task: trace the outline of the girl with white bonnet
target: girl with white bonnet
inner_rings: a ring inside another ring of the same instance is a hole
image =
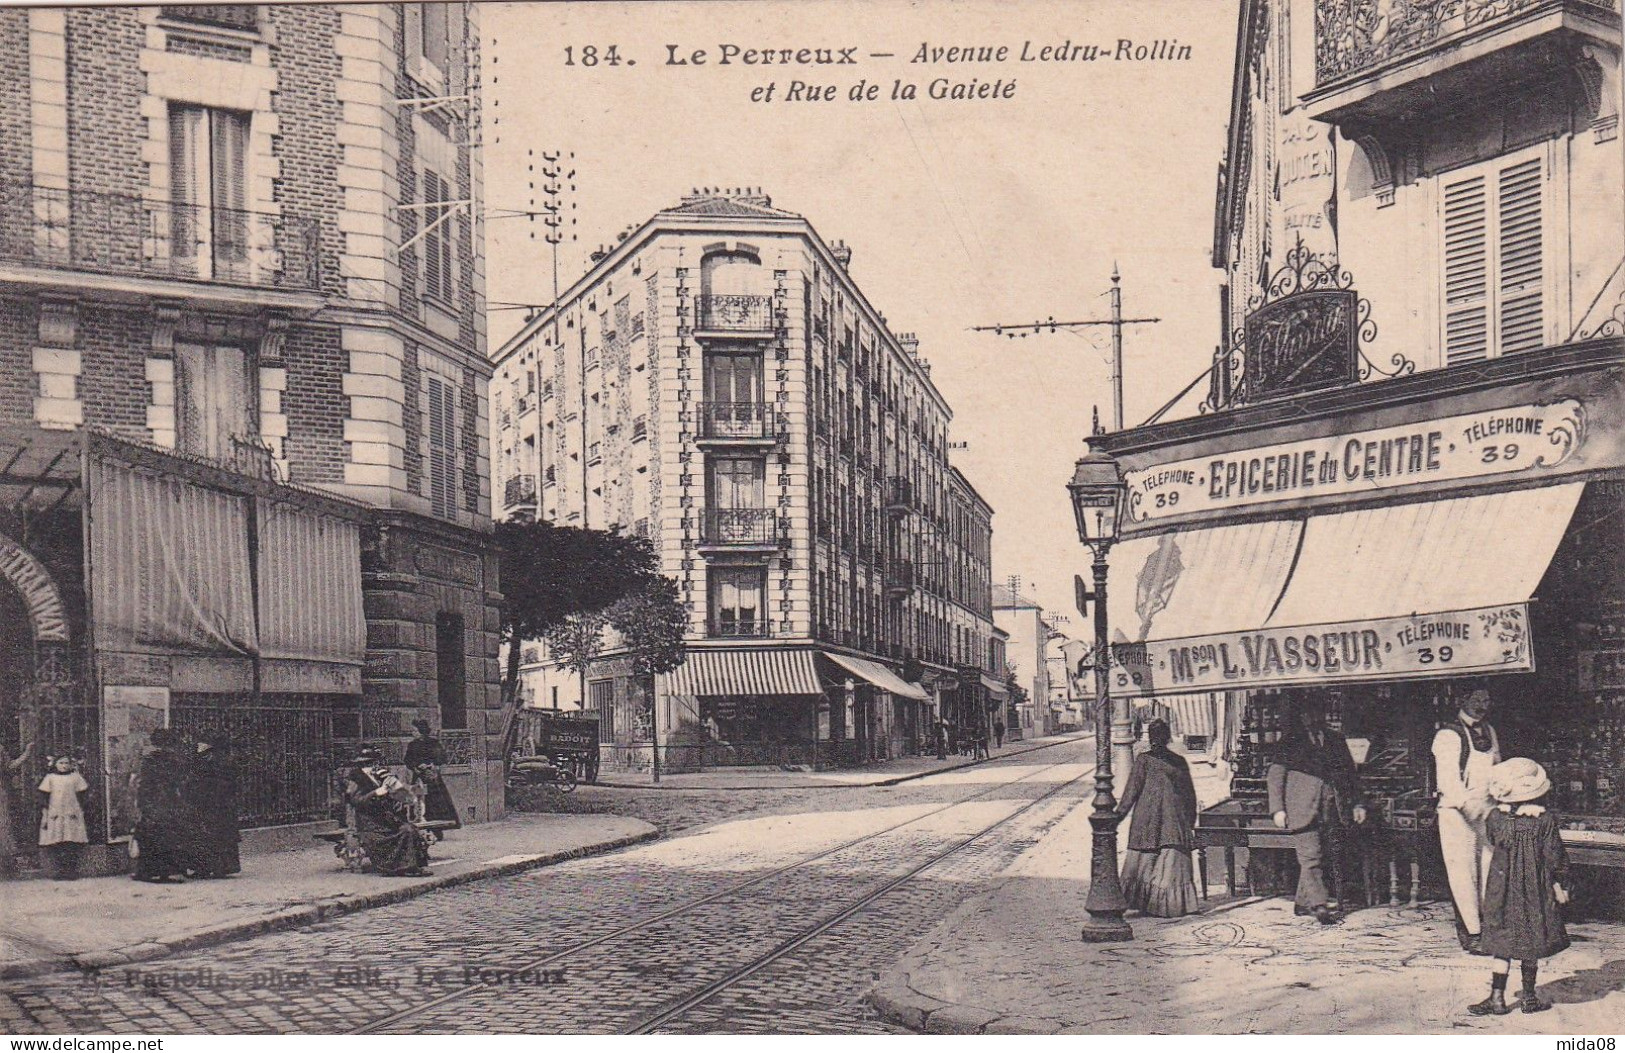
[[[1538,997],[1536,990],[1538,962],[1570,946],[1559,908],[1569,899],[1563,884],[1568,864],[1556,817],[1544,804],[1551,785],[1540,764],[1526,758],[1514,758],[1496,765],[1489,773],[1488,790],[1496,803],[1484,821],[1493,853],[1484,889],[1482,950],[1494,959],[1491,996],[1468,1008],[1473,1015],[1500,1015],[1512,1011],[1504,996],[1512,959],[1521,961],[1522,993],[1515,1003],[1525,1014],[1551,1009],[1551,1003]]]

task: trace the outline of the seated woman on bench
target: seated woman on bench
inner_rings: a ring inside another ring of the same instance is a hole
[[[357,755],[347,776],[346,795],[354,810],[356,835],[377,873],[392,876],[420,876],[427,873],[428,852],[426,838],[410,820],[411,791],[394,776],[382,762],[381,754],[374,748],[364,747]]]

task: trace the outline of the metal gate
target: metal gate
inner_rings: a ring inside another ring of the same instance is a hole
[[[196,693],[173,695],[171,702],[171,725],[191,741],[205,741],[224,751],[237,776],[240,824],[245,828],[327,820],[332,809],[333,773],[332,704],[342,696],[305,694]]]

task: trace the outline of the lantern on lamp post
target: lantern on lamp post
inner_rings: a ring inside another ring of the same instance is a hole
[[[1094,647],[1096,764],[1093,812],[1089,819],[1093,830],[1090,889],[1084,906],[1090,917],[1081,930],[1085,942],[1112,942],[1132,939],[1132,931],[1124,916],[1127,906],[1120,884],[1117,862],[1117,828],[1121,818],[1113,792],[1112,753],[1112,703],[1109,690],[1109,641],[1106,599],[1108,551],[1117,538],[1125,485],[1118,462],[1106,453],[1093,451],[1078,460],[1068,488],[1080,539],[1093,553],[1093,592],[1079,591],[1093,607],[1095,635]]]

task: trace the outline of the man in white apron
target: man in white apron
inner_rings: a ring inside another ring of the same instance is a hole
[[[1466,950],[1476,951],[1481,933],[1481,900],[1492,854],[1483,822],[1491,804],[1486,789],[1490,770],[1501,761],[1498,737],[1486,719],[1492,706],[1488,691],[1479,688],[1467,696],[1455,720],[1437,730],[1432,746],[1438,790],[1438,827],[1444,863],[1458,919],[1458,934]]]

